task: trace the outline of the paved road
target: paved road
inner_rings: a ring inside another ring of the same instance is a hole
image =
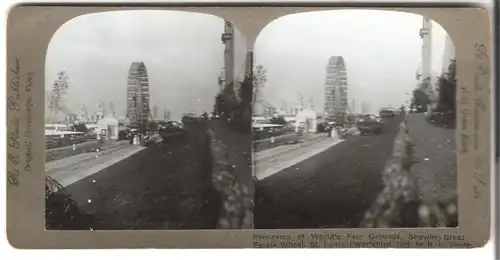
[[[95,174],[80,180],[68,186],[67,189],[77,203],[84,211],[95,215],[97,219],[93,226],[96,230],[149,229],[195,229],[214,228],[217,220],[220,207],[220,199],[211,185],[210,162],[206,137],[204,133],[206,125],[192,127],[185,142],[171,142],[161,147],[149,147]]]
[[[254,170],[255,176],[258,180],[262,180],[271,176],[302,161],[326,150],[330,147],[338,144],[345,140],[341,139],[328,137],[326,134],[313,134],[301,139],[301,142],[294,144],[283,145],[263,150],[254,154],[254,164],[255,162]]]
[[[295,144],[299,142],[307,142],[315,140],[319,138],[327,137],[327,133],[305,133],[301,135],[295,133],[288,133],[278,136],[274,137],[274,142],[270,141],[273,139],[269,138],[255,141],[253,141],[253,149],[254,153],[260,153],[266,150],[275,148],[280,147],[286,145],[291,145]]]
[[[47,175],[52,177],[65,186],[69,185],[98,172],[142,150],[145,147],[130,145],[128,141],[119,141],[107,144],[95,152],[88,152],[61,159],[55,161],[47,162],[45,167]]]
[[[84,142],[76,144],[75,145],[76,151],[74,150],[72,145],[61,147],[46,150],[46,162],[48,162],[61,159],[63,158],[72,156],[78,154],[85,153],[89,151],[93,150],[102,146],[106,146],[106,144],[102,144],[98,142],[98,140],[93,139],[95,140],[88,140]]]
[[[86,149],[88,146],[88,149],[91,149],[97,146],[96,144],[98,144],[98,140],[94,139],[90,139],[80,143],[76,143],[75,146],[80,148]],[[72,150],[72,145],[64,145],[66,146],[55,147],[57,148],[46,149],[46,151],[50,151],[65,150]]]
[[[297,133],[293,132],[294,133],[285,133],[281,135],[277,136],[274,137],[274,141],[273,143],[271,138],[267,138],[253,141],[253,148],[254,152],[258,152],[275,147],[290,143],[296,142],[305,138],[303,136],[299,136]]]
[[[381,174],[385,160],[390,154],[399,123],[401,119],[397,117],[386,122],[386,128],[383,134],[379,136],[353,136],[321,153],[299,163],[257,183],[255,194],[254,228],[259,229],[327,228],[355,228],[361,220],[364,211],[371,203],[382,187]]]

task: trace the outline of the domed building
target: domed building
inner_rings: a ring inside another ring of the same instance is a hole
[[[119,124],[118,120],[114,117],[109,115],[104,117],[97,122],[97,131],[98,137],[99,139],[101,134],[104,135],[105,140],[118,140],[119,134]]]
[[[296,118],[295,130],[299,132],[299,128],[302,124],[304,127],[304,131],[307,132],[312,133],[316,133],[317,131],[317,113],[312,109],[310,104],[307,109],[303,109],[297,113]]]

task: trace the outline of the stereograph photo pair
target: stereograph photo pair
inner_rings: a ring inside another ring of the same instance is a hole
[[[454,6],[437,8],[356,6],[351,8],[332,6],[120,6],[23,6],[10,10],[7,33],[7,229],[10,243],[17,248],[132,248],[144,246],[162,248],[305,248],[416,247],[471,248],[485,245],[490,237],[490,176],[493,171],[492,148],[493,39],[491,30],[492,12],[488,6]],[[45,138],[40,130],[43,123]]]

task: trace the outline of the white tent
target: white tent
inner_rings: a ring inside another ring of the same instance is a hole
[[[115,118],[111,116],[106,116],[98,121],[97,123],[97,127],[98,139],[100,134],[105,134],[105,139],[108,140],[118,140],[118,131],[119,133],[118,124],[118,120]]]
[[[314,133],[317,132],[317,113],[311,109],[304,109],[298,113],[296,117],[296,123],[295,127],[297,132],[301,124],[305,125],[304,126],[304,131],[306,132],[310,132]]]

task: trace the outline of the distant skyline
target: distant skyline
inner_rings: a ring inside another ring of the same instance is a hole
[[[311,97],[315,103],[316,110],[323,111],[326,68],[330,56],[343,56],[347,68],[348,84],[348,104],[355,98],[358,112],[362,102],[368,103],[373,113],[380,107],[389,106],[398,107],[409,99],[406,94],[414,89],[417,83],[416,74],[421,62],[421,42],[419,31],[422,25],[422,16],[408,13],[387,11],[365,10],[337,10],[331,11],[311,12],[284,16],[272,22],[262,30],[255,44],[255,63],[263,65],[268,71],[268,81],[262,92],[266,101],[278,107],[285,102],[292,104],[298,99],[299,92],[307,98]],[[433,44],[432,75],[440,76],[446,35],[445,29],[433,21]]]
[[[215,16],[190,12],[141,10],[137,11],[118,11],[83,15],[68,21],[54,35],[48,47],[46,62],[46,91],[50,91],[59,71],[65,71],[70,79],[65,103],[71,113],[79,113],[84,104],[89,112],[95,112],[97,103],[101,100],[106,104],[113,101],[117,117],[125,117],[127,72],[132,62],[141,61],[145,63],[148,73],[151,97],[151,107],[158,105],[159,116],[163,116],[163,110],[168,108],[173,119],[178,119],[185,112],[201,113],[205,111],[212,111],[215,96],[219,89],[217,79],[223,67],[224,46],[220,39],[224,28],[223,19]],[[385,11],[343,10],[304,13],[285,16],[272,22],[262,30],[254,46],[255,65],[263,64],[268,72],[268,80],[262,93],[267,101],[279,108],[284,101],[291,103],[297,100],[298,94],[302,93],[307,101],[311,96],[317,110],[323,111],[326,66],[330,56],[343,56],[346,62],[349,87],[349,105],[354,98],[359,111],[362,102],[368,103],[373,110],[386,105],[398,106],[408,99],[406,93],[411,92],[417,83],[415,75],[421,61],[421,42],[418,32],[422,23],[420,15]],[[440,75],[446,33],[438,24],[433,23],[433,76]],[[235,48],[235,74],[242,80],[247,47],[244,37],[236,27]]]
[[[131,64],[135,61],[144,61],[148,73],[151,99],[151,108],[157,104],[160,117],[164,108],[170,110],[172,119],[179,119],[183,113],[194,112],[199,114],[212,111],[216,93],[219,91],[218,78],[223,67],[223,58],[224,46],[220,39],[224,28],[224,20],[215,16],[191,12],[142,10],[140,11],[120,11],[90,14],[77,17],[62,25],[52,38],[47,51],[45,89],[49,92],[59,71],[65,71],[69,78],[69,88],[64,102],[72,113],[80,113],[82,105],[86,105],[89,112],[96,111],[96,104],[102,99],[107,105],[111,100],[114,104],[117,117],[125,117],[127,76]],[[241,78],[244,72],[244,63],[246,55],[246,42],[240,32],[236,31],[235,73]]]

